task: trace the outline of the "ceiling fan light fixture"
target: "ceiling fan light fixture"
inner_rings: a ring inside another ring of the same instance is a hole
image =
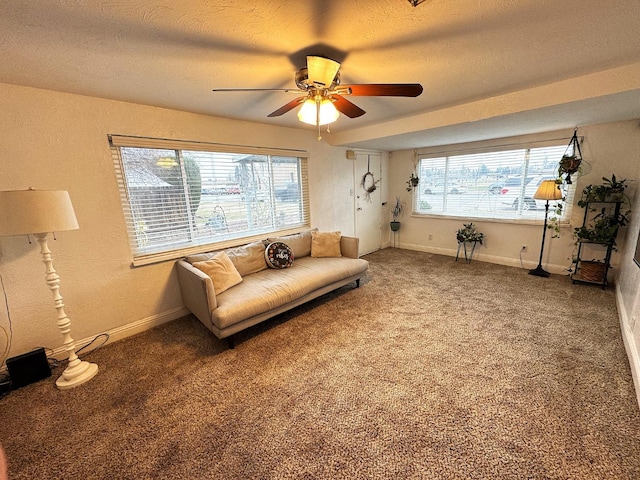
[[[320,99],[308,98],[304,102],[297,115],[300,121],[312,125],[325,125],[333,122],[337,120],[339,116],[339,113],[329,98]]]

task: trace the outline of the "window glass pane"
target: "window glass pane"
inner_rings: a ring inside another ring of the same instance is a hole
[[[558,162],[567,148],[563,145],[559,146],[478,153],[434,158],[422,158],[419,163],[420,184],[414,192],[414,209],[415,213],[466,217],[523,220],[543,220],[546,201],[533,199],[534,194],[541,182],[548,179],[556,179]],[[563,209],[563,220],[568,220],[570,213],[566,207],[571,204],[573,190],[563,185],[563,191],[567,201]],[[552,201],[552,205],[558,202]]]
[[[276,231],[308,226],[306,175],[306,163],[301,158],[252,154],[238,154],[223,152],[124,147],[114,147],[121,168],[123,207],[134,257],[183,249],[194,246],[221,242],[264,234],[265,236]]]

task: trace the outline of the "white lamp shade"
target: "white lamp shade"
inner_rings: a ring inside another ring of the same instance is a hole
[[[19,191],[0,191],[0,236],[19,235],[45,233],[78,229],[79,227],[69,195],[67,191],[23,190]]]
[[[555,180],[544,180],[539,186],[533,197],[534,199],[541,200],[558,200],[562,198],[562,192],[559,187]]]
[[[314,98],[308,98],[303,104],[297,115],[299,120],[310,125],[323,125],[331,123],[337,120],[339,114],[332,101],[326,98],[320,101],[319,105]]]

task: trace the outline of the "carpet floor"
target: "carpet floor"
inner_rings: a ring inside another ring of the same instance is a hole
[[[239,334],[236,348],[230,351],[191,315],[94,351],[86,357],[101,369],[89,383],[68,391],[56,390],[54,377],[14,391],[0,401],[0,441],[6,449],[11,479],[567,479],[640,479],[640,414],[620,330],[613,289],[571,284],[567,276],[533,277],[522,269],[478,262],[455,262],[453,258],[398,249],[387,249],[365,256],[371,268],[358,289],[352,284]]]

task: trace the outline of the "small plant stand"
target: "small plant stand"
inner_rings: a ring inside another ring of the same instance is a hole
[[[608,283],[607,275],[610,268],[611,256],[616,244],[614,238],[606,241],[592,240],[578,240],[578,248],[576,258],[574,271],[570,277],[574,285],[577,282],[599,285],[604,289]],[[613,211],[616,218],[620,213],[622,201],[587,201],[585,204],[585,210],[583,222],[583,226],[586,226],[593,211],[598,210],[589,208],[594,204],[600,204],[603,206],[602,213],[608,208]],[[603,254],[604,258],[600,260],[586,260],[585,257],[589,258],[585,253],[585,247],[588,245],[599,246],[604,250]]]
[[[458,244],[456,256],[456,263],[459,257],[461,248],[462,248],[464,255],[465,263],[470,263],[476,248],[478,241],[458,241]]]

